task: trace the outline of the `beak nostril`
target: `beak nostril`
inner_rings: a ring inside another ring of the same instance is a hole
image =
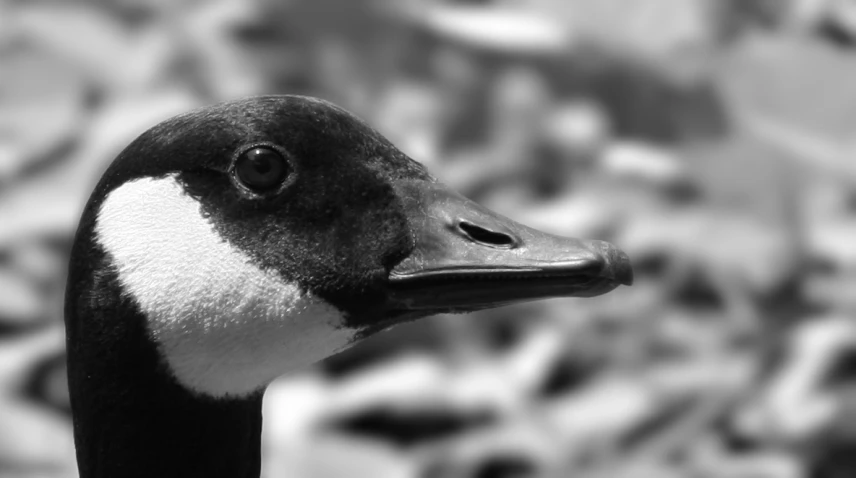
[[[460,221],[458,225],[459,230],[469,239],[475,242],[493,247],[508,248],[513,247],[516,243],[515,239],[511,236],[507,234],[490,230],[466,221]]]

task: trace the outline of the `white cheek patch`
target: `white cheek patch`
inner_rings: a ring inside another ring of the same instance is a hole
[[[124,291],[134,299],[148,319],[148,327],[177,379],[192,390],[215,396],[248,394],[264,386],[279,375],[302,368],[347,347],[354,337],[354,331],[344,327],[341,313],[324,301],[300,290],[298,286],[251,264],[249,257],[223,240],[202,213],[198,201],[186,194],[174,177],[140,179],[126,184],[111,192],[99,211],[96,228],[97,239],[112,258]]]

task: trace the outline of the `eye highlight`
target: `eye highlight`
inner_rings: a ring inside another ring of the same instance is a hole
[[[287,181],[292,169],[289,163],[279,151],[270,147],[258,146],[241,153],[235,161],[234,172],[236,179],[247,188],[256,193],[269,193],[281,187]]]

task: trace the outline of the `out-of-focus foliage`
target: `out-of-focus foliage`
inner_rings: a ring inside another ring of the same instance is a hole
[[[75,477],[64,369],[61,308],[67,255],[79,212],[100,172],[135,135],[168,116],[219,100],[260,93],[303,93],[324,97],[360,114],[442,179],[484,204],[523,222],[561,234],[611,240],[632,254],[638,284],[594,300],[561,300],[464,316],[436,317],[383,334],[308,371],[276,382],[266,395],[264,464],[266,477],[588,477],[830,478],[856,476],[856,18],[853,0],[477,0],[450,2],[423,0],[75,0],[0,0],[0,477]]]

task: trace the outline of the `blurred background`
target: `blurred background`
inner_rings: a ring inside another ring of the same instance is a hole
[[[468,196],[525,224],[560,234],[613,241],[631,254],[636,268],[637,284],[596,299],[559,300],[462,316],[439,316],[380,335],[302,374],[282,379],[271,387],[265,398],[264,477],[512,478],[545,477],[625,478],[819,478],[856,476],[856,0],[180,0],[0,0],[0,478],[76,477],[65,376],[61,306],[67,256],[81,208],[102,170],[131,139],[160,120],[203,104],[260,93],[300,93],[324,97],[359,114],[440,178]]]

